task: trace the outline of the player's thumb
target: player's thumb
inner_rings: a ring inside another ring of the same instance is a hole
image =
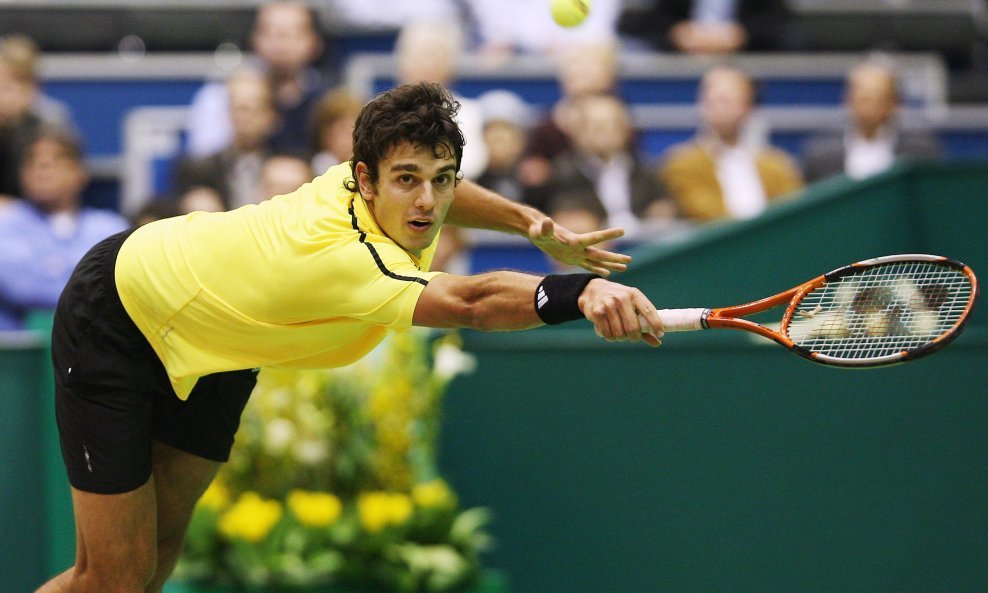
[[[540,222],[538,227],[536,230],[536,237],[540,239],[548,239],[553,237],[554,233],[554,221],[550,218],[546,217]]]

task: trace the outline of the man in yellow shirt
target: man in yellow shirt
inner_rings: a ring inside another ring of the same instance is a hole
[[[378,344],[389,330],[416,327],[517,330],[586,317],[604,338],[660,344],[661,319],[642,292],[601,278],[625,268],[630,258],[594,247],[622,235],[620,228],[575,235],[542,214],[459,179],[463,139],[455,120],[458,104],[438,85],[423,83],[398,87],[374,99],[362,111],[355,126],[353,161],[336,166],[292,193],[225,213],[196,213],[155,222],[100,242],[81,262],[59,300],[53,334],[57,413],[63,454],[71,483],[79,550],[75,566],[40,588],[44,592],[160,591],[178,556],[193,506],[229,454],[242,409],[254,385],[256,367],[334,367],[357,360]],[[428,271],[442,223],[525,234],[551,257],[594,273],[541,276],[505,271],[463,277]],[[641,316],[655,331],[643,334]]]

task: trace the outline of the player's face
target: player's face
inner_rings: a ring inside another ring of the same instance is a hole
[[[378,164],[378,183],[372,184],[367,167],[362,161],[356,167],[360,191],[376,221],[385,234],[416,257],[435,240],[453,199],[456,182],[456,165],[454,153],[446,150],[435,151],[432,146],[419,146],[403,141],[395,146],[387,157]]]

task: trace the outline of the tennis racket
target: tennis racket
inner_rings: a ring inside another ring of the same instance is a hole
[[[845,367],[870,367],[909,361],[934,352],[948,344],[961,332],[973,309],[978,293],[977,279],[972,270],[962,263],[940,256],[920,254],[903,254],[864,260],[829,272],[771,297],[738,306],[719,308],[665,309],[658,311],[666,333],[707,329],[731,329],[747,331],[770,339],[812,362]],[[785,306],[778,329],[740,318]]]

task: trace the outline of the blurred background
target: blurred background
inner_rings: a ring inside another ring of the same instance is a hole
[[[460,121],[467,139],[462,174],[512,199],[536,206],[576,231],[623,225],[635,264],[622,279],[669,306],[719,306],[761,297],[851,261],[896,252],[939,252],[988,271],[988,209],[988,1],[977,0],[594,0],[588,20],[569,30],[552,23],[547,0],[328,0],[308,3],[235,0],[0,0],[0,382],[7,419],[3,420],[0,563],[13,583],[3,590],[28,590],[71,561],[71,524],[47,399],[44,321],[72,267],[90,245],[119,228],[196,210],[227,210],[288,192],[351,155],[350,131],[363,102],[396,84],[421,80],[443,83],[461,100]],[[474,373],[452,381],[441,409],[444,420],[437,462],[466,505],[490,507],[497,546],[484,558],[511,591],[988,591],[988,423],[985,316],[979,313],[966,334],[942,354],[904,368],[856,373],[821,369],[738,336],[669,336],[659,354],[597,343],[583,326],[508,336],[463,335],[461,347],[477,361]],[[435,267],[461,274],[508,267],[540,273],[561,271],[520,238],[446,228]]]

